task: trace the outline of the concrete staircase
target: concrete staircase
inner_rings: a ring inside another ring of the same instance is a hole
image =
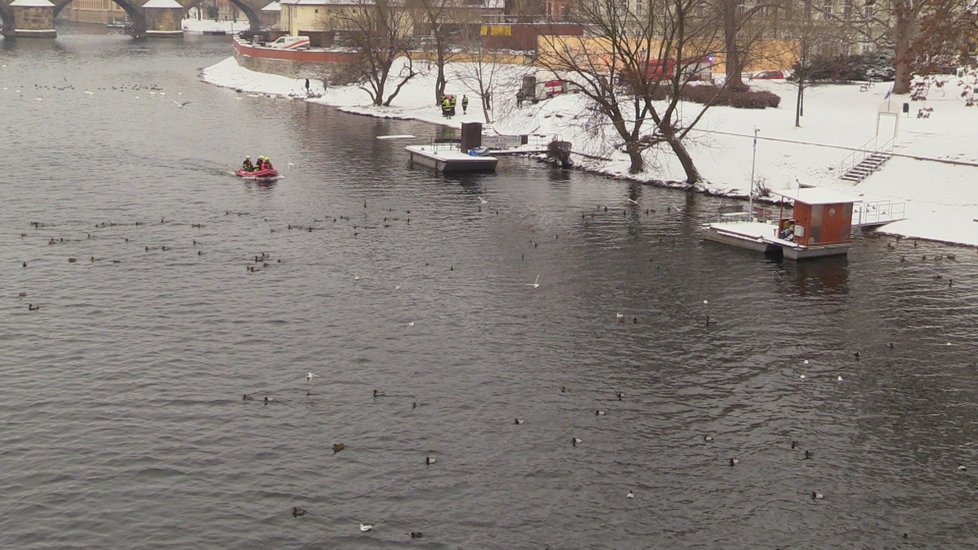
[[[853,166],[844,172],[839,179],[857,184],[861,182],[871,175],[879,170],[893,155],[888,151],[877,151],[871,153],[860,160]]]

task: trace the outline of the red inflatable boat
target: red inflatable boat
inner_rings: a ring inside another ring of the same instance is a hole
[[[239,177],[247,179],[276,179],[279,175],[276,169],[248,171],[240,169],[234,173]]]

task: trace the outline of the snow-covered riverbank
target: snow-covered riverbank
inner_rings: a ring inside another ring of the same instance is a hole
[[[883,227],[887,233],[978,246],[978,135],[978,106],[967,107],[962,97],[968,83],[953,77],[941,88],[932,87],[926,101],[910,103],[910,114],[900,116],[893,157],[880,170],[856,186],[839,180],[841,162],[876,136],[878,107],[886,100],[889,83],[818,86],[807,90],[802,128],[794,128],[794,85],[775,81],[752,83],[783,97],[779,109],[751,110],[716,107],[709,110],[695,132],[689,149],[704,179],[696,190],[727,196],[745,197],[750,187],[753,129],[759,130],[754,179],[770,190],[788,189],[800,182],[838,189],[869,200],[888,199],[907,202],[909,218]],[[646,172],[637,176],[627,174],[628,158],[614,147],[614,137],[600,138],[594,128],[586,128],[584,96],[568,95],[518,108],[514,99],[520,77],[530,70],[521,66],[507,66],[501,71],[492,99],[492,122],[486,129],[503,134],[537,134],[572,141],[574,150],[610,160],[574,158],[579,167],[616,177],[628,177],[656,183],[681,182],[685,175],[675,158],[664,152],[651,154]],[[469,113],[445,120],[434,102],[432,75],[417,76],[404,87],[390,108],[371,106],[367,93],[355,86],[329,87],[320,98],[308,100],[335,106],[345,111],[379,117],[414,119],[456,127],[463,121],[484,121],[477,96],[465,87],[450,66],[448,92],[470,97]],[[245,70],[232,57],[204,70],[202,79],[215,85],[268,94],[305,97],[305,81]],[[880,144],[893,136],[893,117],[883,117],[879,125]],[[697,104],[683,106],[687,117],[696,115]],[[889,100],[898,109],[908,98],[893,96]],[[926,119],[915,116],[920,108],[933,108]],[[313,82],[313,92],[324,92],[321,82]]]

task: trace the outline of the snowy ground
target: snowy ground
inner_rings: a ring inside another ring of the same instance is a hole
[[[894,150],[895,156],[879,171],[857,185],[838,180],[841,164],[853,151],[874,140],[877,130],[877,113],[890,87],[889,83],[817,86],[806,91],[805,112],[800,129],[794,126],[795,87],[790,83],[774,81],[754,82],[756,88],[768,89],[783,97],[779,109],[752,110],[713,107],[699,124],[689,149],[705,181],[696,189],[725,196],[746,196],[750,186],[753,129],[759,130],[754,180],[771,190],[792,188],[799,182],[842,190],[867,200],[888,199],[907,202],[908,219],[887,225],[882,230],[893,234],[978,246],[978,106],[966,108],[961,93],[970,93],[969,83],[950,76],[944,88],[931,87],[927,101],[910,102],[910,115],[900,115]],[[521,66],[503,66],[492,97],[492,121],[485,131],[503,134],[537,134],[548,139],[556,136],[573,143],[574,150],[610,160],[574,159],[579,166],[615,177],[627,177],[628,158],[615,148],[615,138],[596,139],[594,129],[585,128],[584,99],[582,95],[569,95],[517,108],[514,96],[521,76],[532,71]],[[354,86],[330,87],[321,98],[309,100],[331,105],[346,111],[374,116],[420,120],[457,127],[462,121],[485,121],[476,94],[464,85],[464,63],[450,67],[448,93],[470,97],[469,113],[445,120],[433,100],[433,75],[418,76],[405,86],[390,107],[373,107],[366,92]],[[304,81],[245,70],[231,58],[204,70],[204,80],[217,85],[270,94],[304,96]],[[636,178],[661,184],[679,184],[685,175],[671,153],[650,154],[647,171]],[[879,123],[879,144],[894,136],[894,117],[883,117]],[[891,107],[899,110],[907,96],[890,96]],[[698,105],[684,104],[684,117],[696,116]],[[929,118],[916,118],[921,108],[932,108]],[[315,82],[313,92],[323,92],[323,83]]]
[[[192,33],[202,33],[205,31],[222,31],[231,34],[249,29],[249,21],[245,18],[239,21],[233,21],[199,20],[195,18],[188,18],[181,21],[181,27],[185,32]]]

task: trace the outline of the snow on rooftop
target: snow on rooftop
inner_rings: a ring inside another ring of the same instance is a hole
[[[261,11],[279,11],[281,10],[281,6],[279,2],[271,2],[263,8],[262,9]]]
[[[48,0],[15,0],[9,4],[10,6],[25,7],[52,7],[55,5]]]
[[[772,91],[782,98],[779,108],[759,109],[710,108],[692,134],[687,147],[704,179],[693,188],[722,196],[746,198],[751,185],[753,128],[759,129],[754,179],[774,194],[798,189],[797,180],[862,201],[891,200],[906,207],[907,218],[881,227],[886,233],[978,246],[978,148],[978,105],[968,108],[961,95],[974,80],[949,77],[943,88],[931,87],[927,100],[911,102],[911,112],[901,116],[891,159],[860,184],[839,181],[842,163],[855,150],[872,142],[877,130],[878,106],[893,84],[886,82],[865,85],[825,84],[805,89],[805,114],[798,128],[794,123],[796,87],[790,82],[768,81],[750,83],[755,89]],[[546,141],[556,135],[573,143],[573,150],[609,159],[604,161],[575,156],[575,163],[585,169],[612,176],[630,178],[628,157],[615,146],[621,140],[612,134],[601,135],[585,129],[580,113],[587,111],[584,94],[567,94],[517,108],[515,97],[527,68],[519,65],[503,65],[492,94],[492,123],[484,126],[486,134],[514,135],[532,133],[531,141]],[[324,95],[311,101],[335,106],[344,111],[387,118],[414,119],[458,128],[460,122],[485,121],[475,93],[466,87],[460,71],[469,65],[451,62],[447,68],[449,94],[470,96],[469,113],[446,120],[430,99],[435,77],[432,71],[412,78],[389,107],[373,107],[366,93],[355,86],[324,87],[316,80],[313,91]],[[203,71],[205,80],[219,85],[267,93],[304,97],[304,81],[245,70],[232,57]],[[646,170],[637,179],[686,189],[682,166],[667,149],[648,155]],[[879,144],[894,136],[892,117],[879,118]],[[699,114],[698,104],[682,103],[682,116],[688,119]],[[396,75],[405,64],[399,60],[391,72]],[[922,108],[934,109],[925,116],[916,116]],[[910,100],[903,95],[898,103]]]
[[[174,8],[183,9],[182,5],[174,0],[149,0],[141,6],[144,8]]]
[[[860,199],[849,194],[825,188],[803,187],[799,187],[801,188],[773,191],[771,193],[802,203],[813,205],[827,204],[850,203],[859,201]]]

